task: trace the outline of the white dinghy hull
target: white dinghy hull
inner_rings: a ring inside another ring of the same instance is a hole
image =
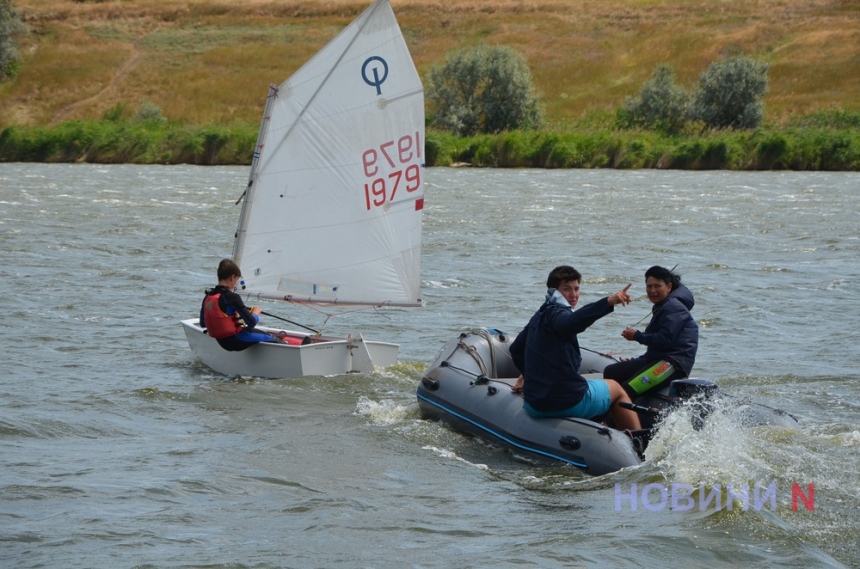
[[[377,367],[386,367],[396,363],[399,350],[399,344],[365,340],[359,335],[346,338],[322,337],[317,342],[299,346],[286,344],[260,343],[239,352],[231,352],[224,349],[200,327],[198,319],[188,319],[181,322],[193,354],[206,366],[223,375],[255,377],[271,379],[290,378],[306,376],[326,376],[353,373],[370,373]],[[291,337],[304,337],[308,334],[284,330]],[[259,327],[259,329],[274,332],[278,330]]]

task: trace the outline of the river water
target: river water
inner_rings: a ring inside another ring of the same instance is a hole
[[[178,320],[195,315],[219,259],[229,255],[247,169],[221,167],[0,164],[0,275],[7,288],[0,301],[7,324],[0,331],[5,362],[0,400],[0,567],[223,567],[234,568],[377,567],[860,567],[860,415],[858,337],[860,306],[860,175],[844,173],[429,169],[427,179],[422,272],[425,307],[333,315],[287,306],[266,306],[267,311],[334,333],[359,330],[368,338],[400,342],[401,363],[373,374],[284,380],[233,379],[216,375],[192,358]],[[584,275],[582,304],[633,283],[634,302],[595,324],[580,340],[584,345],[630,356],[642,352],[619,333],[649,312],[642,273],[653,264],[676,266],[695,296],[701,340],[695,375],[717,380],[725,391],[788,410],[800,420],[801,429],[743,429],[720,417],[697,432],[684,419],[668,423],[653,443],[643,466],[592,479],[567,466],[537,464],[419,417],[414,392],[422,371],[444,342],[467,329],[488,326],[515,333],[542,301],[544,278],[553,265],[573,263]],[[698,488],[696,507],[673,501],[672,484]]]

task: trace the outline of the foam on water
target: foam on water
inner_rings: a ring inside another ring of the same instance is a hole
[[[453,460],[481,470],[489,470],[488,465],[473,463],[456,454],[456,453],[447,449],[443,449],[431,446],[424,446],[422,450],[429,450],[441,458],[449,460]]]
[[[389,399],[377,401],[375,401],[365,396],[359,396],[357,404],[355,414],[367,417],[371,420],[372,424],[379,426],[396,424],[402,422],[410,413],[409,407]]]

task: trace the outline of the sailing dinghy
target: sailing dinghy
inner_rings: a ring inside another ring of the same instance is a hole
[[[299,304],[387,306],[404,307],[421,306],[420,293],[421,222],[424,199],[424,89],[388,0],[376,1],[282,85],[270,86],[235,238],[233,257],[244,273],[241,294],[247,305],[266,299]],[[303,345],[262,343],[240,352],[227,352],[200,327],[198,317],[182,321],[191,350],[204,364],[223,374],[273,378],[365,372],[396,363],[398,344],[367,341],[358,334],[341,337],[314,336]],[[257,327],[301,342],[308,333]]]

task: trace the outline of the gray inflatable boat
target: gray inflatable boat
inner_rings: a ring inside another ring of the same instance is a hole
[[[729,401],[728,407],[747,425],[774,425],[797,427],[796,419],[783,411],[722,394],[713,382],[702,379],[682,379],[659,386],[638,397],[629,408],[637,410],[644,429],[632,433],[619,431],[595,420],[572,418],[533,418],[524,411],[522,395],[510,391],[520,373],[510,357],[509,346],[516,337],[494,329],[483,329],[464,333],[445,344],[425,372],[417,390],[418,405],[423,418],[444,421],[456,429],[503,445],[533,458],[565,462],[593,475],[609,473],[642,463],[645,448],[659,422],[659,417],[679,405],[694,404],[693,426],[699,429],[712,410],[717,399]],[[580,373],[590,378],[602,377],[602,368],[616,361],[609,356],[585,350]]]

